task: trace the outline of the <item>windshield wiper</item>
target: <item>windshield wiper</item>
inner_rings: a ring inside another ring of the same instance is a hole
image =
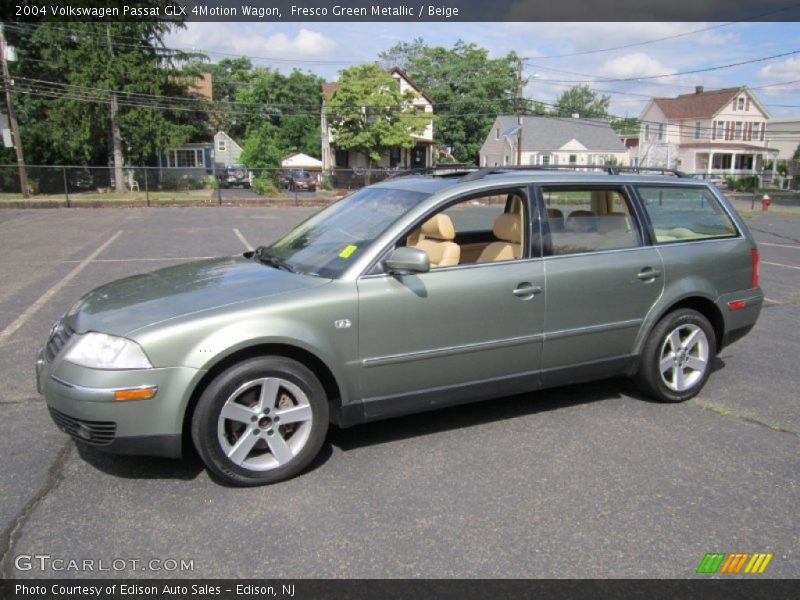
[[[293,273],[298,273],[298,271],[289,263],[282,259],[267,253],[267,247],[263,246],[259,246],[253,253],[253,258],[267,265]]]

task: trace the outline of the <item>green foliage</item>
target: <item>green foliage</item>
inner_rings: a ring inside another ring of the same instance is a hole
[[[610,96],[601,96],[588,85],[582,84],[574,86],[565,92],[556,100],[555,109],[557,116],[561,116],[568,117],[575,113],[579,114],[581,118],[594,118],[607,116],[610,103]]]
[[[258,194],[264,196],[275,196],[279,194],[277,187],[271,176],[267,174],[261,174],[252,180],[252,189]]]
[[[354,149],[365,155],[370,162],[378,161],[383,153],[392,147],[412,148],[416,144],[413,135],[422,134],[433,116],[429,114],[421,115],[408,103],[414,96],[412,92],[401,93],[398,82],[377,64],[350,67],[340,72],[339,87],[328,103],[326,116],[335,138],[336,146],[343,149]]]
[[[259,169],[280,167],[281,158],[285,155],[277,142],[277,128],[268,121],[263,121],[262,123],[250,127],[242,147],[241,162],[251,168]]]
[[[639,135],[641,124],[640,120],[638,118],[631,117],[612,119],[611,125],[615,132],[620,135]]]
[[[752,192],[758,187],[758,176],[748,176],[737,178],[728,175],[726,178],[728,185],[728,189],[739,192]]]
[[[255,68],[248,75],[248,85],[237,89],[234,98],[236,102],[245,103],[244,115],[238,116],[229,133],[234,137],[248,137],[264,123],[274,126],[274,144],[283,156],[293,152],[300,152],[319,157],[321,148],[320,137],[320,126],[318,114],[321,108],[321,86],[324,80],[316,75],[295,70],[287,75],[265,68]],[[264,107],[259,115],[257,109],[258,105]]]
[[[33,164],[108,164],[110,152],[110,92],[116,92],[119,99],[118,121],[126,160],[133,164],[153,164],[162,149],[189,141],[204,129],[203,112],[175,111],[156,100],[161,95],[189,97],[189,90],[201,59],[200,55],[168,50],[163,45],[163,36],[182,24],[171,22],[130,22],[68,22],[28,24],[33,32],[15,40],[13,31],[7,34],[20,50],[20,61],[11,64],[13,74],[21,78],[57,82],[57,85],[39,84],[31,94],[15,94],[27,163]],[[159,0],[153,4],[165,4]]]
[[[386,68],[399,67],[405,70],[413,81],[420,86],[435,103],[437,119],[434,129],[434,137],[439,147],[450,147],[456,161],[477,163],[479,151],[497,115],[513,113],[516,107],[517,85],[516,71],[518,58],[513,52],[503,57],[493,59],[488,57],[488,51],[473,44],[459,40],[452,48],[426,46],[421,38],[408,42],[402,42],[379,55]],[[544,112],[544,106],[540,104],[534,108]]]

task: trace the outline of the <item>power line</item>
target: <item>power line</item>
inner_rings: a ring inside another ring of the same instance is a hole
[[[574,84],[589,83],[620,82],[653,80],[668,77],[673,77],[714,71],[732,68],[745,65],[768,61],[776,59],[800,54],[800,50],[793,50],[784,53],[722,65],[673,73],[666,73],[655,75],[621,78],[597,78],[586,80],[543,80],[553,83],[570,83]],[[537,68],[548,70],[547,67],[531,65]],[[592,77],[589,75],[583,75],[587,77]]]

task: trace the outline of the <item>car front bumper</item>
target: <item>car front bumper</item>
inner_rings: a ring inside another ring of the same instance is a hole
[[[75,439],[107,452],[174,457],[181,457],[183,420],[190,393],[202,373],[195,369],[180,367],[112,371],[91,369],[65,362],[58,357],[51,363],[46,360],[43,351],[38,354],[36,365],[37,388],[44,397],[56,425]],[[136,388],[150,385],[158,389],[152,398],[137,400],[115,400],[115,390]]]

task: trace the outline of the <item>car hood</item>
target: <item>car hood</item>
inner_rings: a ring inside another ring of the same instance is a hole
[[[118,335],[125,335],[140,328],[173,318],[237,303],[243,303],[300,289],[314,287],[328,283],[328,279],[289,273],[240,256],[213,259],[177,265],[145,274],[125,278],[103,285],[85,295],[68,313],[67,322],[72,329],[78,332],[95,331]]]

